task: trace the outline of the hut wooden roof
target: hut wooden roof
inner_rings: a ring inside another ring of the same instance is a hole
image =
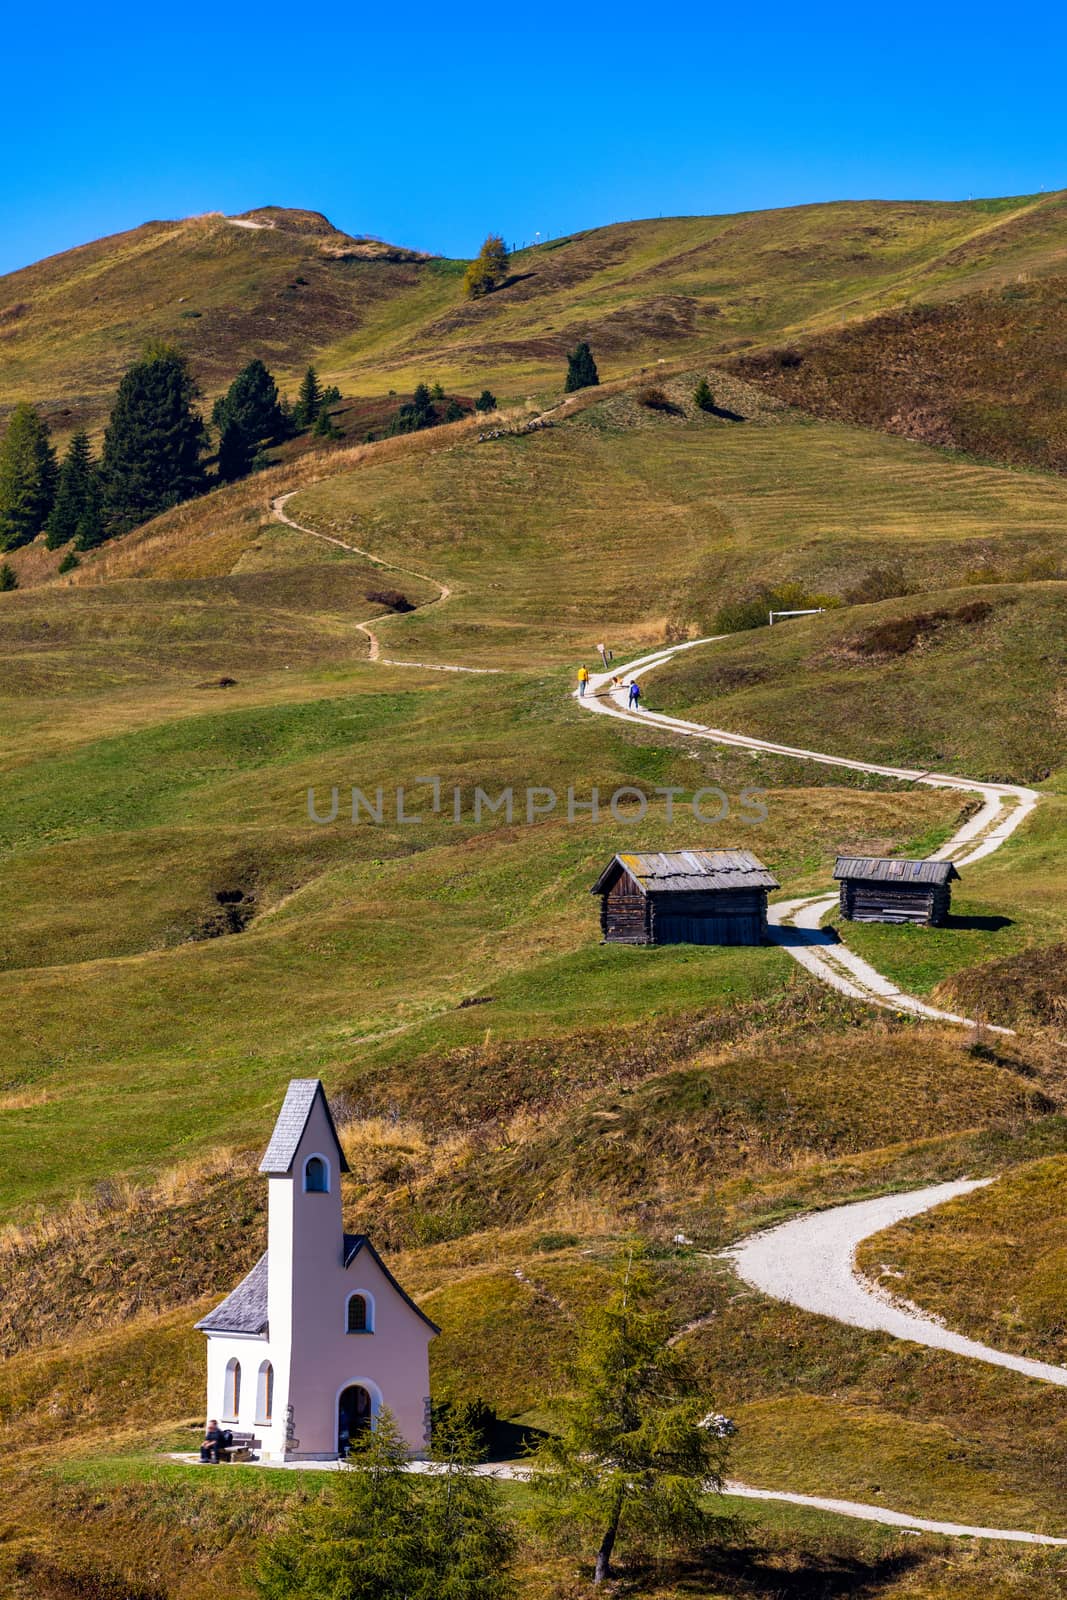
[[[898,858],[842,857],[837,858],[833,875],[836,880],[859,879],[904,885],[924,885],[945,886],[960,877],[952,862],[937,860],[913,860]]]
[[[593,893],[603,893],[617,864],[621,866],[645,893],[694,892],[756,888],[777,889],[778,882],[750,852],[742,849],[725,849],[714,851],[647,852],[616,854],[591,889]]]

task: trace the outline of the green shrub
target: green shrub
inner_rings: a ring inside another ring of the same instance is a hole
[[[767,626],[771,610],[802,610],[819,608],[828,609],[839,606],[841,602],[836,598],[807,592],[798,584],[788,583],[776,588],[761,588],[749,597],[727,604],[717,612],[713,626],[716,633],[731,633]]]

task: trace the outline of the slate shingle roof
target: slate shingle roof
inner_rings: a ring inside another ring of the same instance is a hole
[[[336,1130],[322,1084],[320,1079],[293,1079],[290,1083],[265,1154],[259,1166],[259,1171],[272,1175],[287,1175],[291,1170],[295,1155],[317,1097],[321,1095],[322,1101],[339,1156],[341,1172],[349,1170]]]
[[[643,893],[694,892],[757,888],[777,889],[779,883],[749,851],[741,849],[725,849],[714,851],[647,852],[617,854],[593,886],[592,893],[602,893],[616,863],[620,864],[636,882]]]
[[[945,886],[960,876],[951,862],[932,860],[914,860],[898,858],[863,858],[839,857],[836,862],[833,875],[836,880],[853,879],[910,885],[926,885]]]
[[[265,1251],[257,1263],[237,1287],[211,1312],[195,1325],[200,1331],[221,1333],[266,1334],[268,1325],[268,1255]]]
[[[194,1326],[205,1333],[264,1335],[268,1333],[268,1251],[264,1253],[249,1274],[216,1308]],[[437,1334],[441,1331],[405,1292],[387,1268],[367,1235],[343,1235],[343,1261],[346,1269],[364,1249],[368,1251],[392,1286],[409,1307]]]

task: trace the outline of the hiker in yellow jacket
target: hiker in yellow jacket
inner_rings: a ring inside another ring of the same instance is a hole
[[[589,674],[587,669],[584,664],[579,667],[578,676],[579,696],[584,697],[589,679]]]

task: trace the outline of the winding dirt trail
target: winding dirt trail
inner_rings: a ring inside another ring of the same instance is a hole
[[[611,676],[645,678],[684,651],[722,641],[727,635],[689,641],[639,658],[622,667],[591,676],[586,695],[576,697],[578,705],[590,711],[724,745],[895,779],[905,783],[952,789],[978,796],[982,805],[932,857],[953,862],[958,866],[970,864],[994,852],[1028,817],[1040,800],[1038,792],[1018,785],[989,783],[948,774],[902,768],[841,757],[729,732],[661,713],[627,708],[625,688],[610,691]],[[835,933],[820,926],[823,917],[837,904],[836,892],[778,903],[769,910],[770,937],[817,978],[845,995],[883,1008],[964,1026],[975,1026],[972,1020],[940,1009],[904,991],[839,941]],[[995,1032],[1010,1033],[1011,1029],[993,1028]]]
[[[289,516],[285,509],[286,503],[303,490],[293,490],[274,498],[269,505],[276,520],[297,531],[365,559],[384,570],[416,578],[437,588],[438,594],[426,605],[438,605],[448,600],[452,593],[451,588],[430,575],[417,570],[384,560],[371,552],[297,522]],[[371,621],[381,621],[382,613],[377,613],[373,618],[352,625],[369,640],[369,661],[391,666],[482,675],[499,673],[502,669],[403,661],[382,656],[379,639],[370,626]]]
[[[723,1253],[743,1280],[769,1296],[854,1327],[884,1332],[894,1337],[1009,1369],[1046,1383],[1067,1387],[1067,1369],[991,1348],[956,1333],[909,1303],[892,1299],[858,1272],[855,1259],[859,1243],[904,1219],[912,1217],[994,1182],[990,1179],[965,1179],[812,1212],[745,1239]]]

